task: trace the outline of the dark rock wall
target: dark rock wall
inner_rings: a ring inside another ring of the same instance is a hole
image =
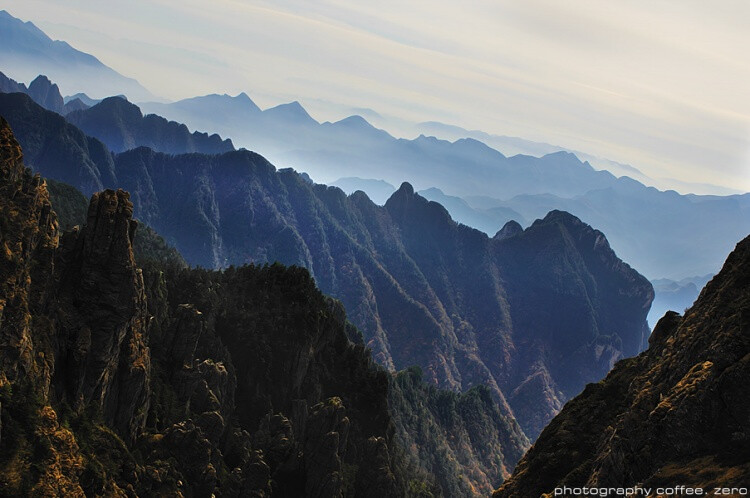
[[[749,317],[750,313],[750,242],[750,237],[739,243],[727,259],[721,272],[706,285],[695,304],[682,316],[670,311],[660,320],[649,340],[649,348],[639,356],[619,362],[605,380],[588,386],[555,417],[520,463],[509,480],[494,495],[498,497],[517,497],[538,496],[563,485],[609,487],[681,485],[704,488],[707,493],[715,487],[743,486],[750,477],[748,386],[750,351]]]

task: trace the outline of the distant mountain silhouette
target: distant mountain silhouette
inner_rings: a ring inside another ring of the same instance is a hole
[[[29,81],[41,73],[46,75],[60,86],[65,94],[82,92],[99,97],[122,93],[128,95],[133,101],[154,100],[154,96],[134,79],[125,77],[103,64],[93,56],[77,50],[64,41],[54,41],[32,23],[21,21],[2,9],[0,13],[0,44],[3,48],[0,52],[0,68],[9,76],[17,80]]]
[[[456,220],[494,235],[510,218],[525,225],[554,209],[566,210],[605,232],[619,255],[649,277],[676,279],[715,272],[730,247],[729,241],[736,240],[750,229],[750,196],[684,196],[670,191],[662,192],[627,177],[618,178],[606,171],[597,171],[571,153],[551,146],[537,150],[543,157],[519,155],[508,157],[471,137],[451,142],[423,135],[413,140],[397,139],[373,127],[362,118],[354,116],[335,123],[315,123],[303,112],[277,114],[261,111],[252,103],[252,112],[236,110],[227,104],[232,98],[225,96],[209,96],[154,107],[154,111],[205,129],[212,129],[232,138],[235,144],[257,151],[279,166],[289,166],[308,172],[315,180],[332,182],[347,177],[373,178],[395,185],[407,180],[431,198],[443,202]],[[692,244],[682,244],[683,239],[693,232],[702,233]],[[617,172],[643,176],[638,170],[618,166]],[[203,101],[215,104],[221,111],[208,113],[209,107],[196,105]],[[361,188],[371,196],[378,195],[366,185]]]
[[[711,196],[681,195],[673,191],[660,191],[623,176],[605,189],[595,189],[573,198],[567,198],[551,195],[524,195],[505,200],[469,196],[464,199],[475,209],[486,210],[493,208],[513,209],[527,219],[536,219],[552,209],[562,209],[572,213],[587,223],[604,231],[618,255],[651,279],[668,278],[676,280],[695,275],[702,275],[716,272],[723,256],[731,250],[731,243],[750,231],[750,194],[727,196]]]
[[[103,99],[93,99],[84,93],[77,93],[70,96],[65,96],[64,100],[66,104],[74,100],[79,100],[88,107],[91,107],[99,103]],[[119,95],[123,97],[125,96]]]
[[[191,133],[186,126],[155,115],[143,116],[139,108],[121,97],[108,97],[90,108],[72,112],[66,116],[68,121],[75,125],[85,133],[102,141],[114,152],[120,152],[141,146],[145,146],[161,152],[174,154],[196,152],[211,154],[227,152],[235,149],[231,141],[222,139],[218,135],[195,132]]]
[[[648,317],[649,325],[653,328],[661,317],[668,311],[675,311],[681,313],[688,308],[692,306],[699,294],[700,290],[714,276],[710,274],[704,276],[688,278],[677,281],[666,279],[660,279],[652,280],[655,292],[655,297]]]
[[[615,177],[607,172],[597,171],[568,153],[560,152],[541,158],[526,156],[509,158],[473,139],[460,140],[454,143],[423,136],[413,140],[396,139],[383,130],[378,130],[360,116],[352,116],[334,123],[318,123],[296,102],[261,111],[251,101],[233,106],[238,97],[210,95],[167,104],[143,104],[143,109],[185,123],[194,128],[212,130],[232,139],[235,144],[259,152],[281,167],[288,166],[307,171],[315,180],[330,182],[342,177],[376,177],[392,184],[408,181],[421,188],[436,187],[456,195],[486,194],[503,198],[523,193],[554,193],[562,195],[576,195],[593,188],[602,188],[614,182]]]
[[[88,107],[78,98],[66,103],[61,94],[57,85],[52,82],[44,75],[38,75],[30,84],[28,88],[24,83],[19,83],[0,72],[0,93],[24,93],[30,96],[38,104],[47,109],[62,114],[66,114],[74,110],[84,109]]]
[[[263,112],[244,92],[234,97],[225,94],[221,95],[215,94],[181,100],[170,104],[151,102],[145,102],[140,104],[141,109],[146,113],[153,113],[185,124],[189,127],[195,129],[209,129],[223,136],[231,137],[227,132],[244,126],[253,119],[255,115]],[[216,116],[216,119],[195,119],[196,116]]]
[[[91,107],[88,105],[79,98],[74,98],[66,102],[64,106],[63,113],[66,115],[74,111],[78,111],[85,110]]]
[[[426,198],[439,203],[446,207],[453,218],[457,221],[478,229],[488,234],[494,234],[503,227],[510,221],[515,221],[520,224],[528,225],[526,218],[516,211],[510,208],[502,207],[494,207],[487,209],[479,209],[471,207],[465,200],[459,197],[451,196],[445,194],[439,189],[435,188],[431,188],[419,192]]]
[[[393,185],[382,180],[365,179],[354,177],[341,178],[330,184],[340,188],[347,194],[352,194],[358,190],[365,192],[372,201],[379,205],[383,205],[387,200],[397,189]]]

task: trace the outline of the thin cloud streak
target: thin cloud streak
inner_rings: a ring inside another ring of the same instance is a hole
[[[78,0],[65,6],[50,0],[9,0],[7,8],[13,15],[32,21],[53,35],[97,56],[123,74],[134,77],[160,96],[175,99],[201,94],[246,92],[266,106],[292,100],[316,102],[331,101],[339,104],[317,119],[337,119],[342,108],[365,107],[409,121],[442,121],[473,129],[558,144],[634,165],[652,177],[674,177],[687,182],[706,182],[750,190],[750,87],[750,61],[743,55],[750,38],[741,19],[750,20],[750,9],[739,2],[675,2],[637,0],[625,3],[576,0],[563,4],[550,0],[453,3],[428,1],[363,3],[339,0],[251,2],[233,0],[203,1],[134,0],[122,6],[91,0]]]

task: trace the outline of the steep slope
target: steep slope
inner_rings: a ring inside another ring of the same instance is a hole
[[[750,418],[747,399],[750,392],[747,381],[750,370],[750,340],[746,319],[750,310],[750,238],[745,238],[730,254],[721,272],[706,285],[695,304],[682,316],[670,311],[659,322],[649,340],[649,349],[637,357],[619,362],[605,380],[588,386],[582,394],[570,401],[544,431],[516,469],[512,477],[495,493],[495,497],[526,497],[552,493],[555,487],[628,487],[639,483],[648,488],[678,484],[703,488],[707,494],[715,487],[745,486],[750,478],[750,457],[748,441]]]
[[[644,343],[645,318],[652,295],[651,285],[611,253],[604,237],[571,217],[555,216],[539,222],[514,239],[491,239],[478,231],[455,224],[442,206],[424,200],[407,183],[380,208],[361,193],[347,197],[338,189],[312,184],[291,170],[277,170],[263,158],[245,150],[214,156],[195,154],[171,156],[140,147],[113,157],[113,185],[130,191],[136,215],[176,246],[189,263],[213,268],[236,264],[277,261],[308,268],[323,291],[343,301],[354,323],[361,329],[380,363],[394,370],[420,364],[428,381],[454,389],[467,389],[477,384],[487,383],[505,415],[522,414],[517,420],[532,439],[569,397],[578,393],[585,383],[603,377],[615,359],[639,353]],[[550,285],[541,289],[535,279],[536,295],[523,294],[527,272]],[[24,127],[18,137],[45,135],[43,129],[30,133],[25,120],[15,117]],[[564,295],[574,313],[553,304]],[[47,167],[37,161],[36,169],[48,175]],[[67,169],[61,179],[80,176]],[[628,321],[616,322],[610,316],[628,316]],[[576,361],[575,368],[562,368],[566,361]],[[57,169],[48,176],[59,178]]]
[[[116,94],[125,94],[135,101],[144,100],[153,100],[153,95],[135,80],[123,76],[102,63],[95,57],[77,50],[64,41],[54,41],[30,22],[24,22],[14,17],[4,10],[0,10],[0,46],[4,47],[0,54],[0,66],[7,75],[19,81],[29,81],[41,73],[58,83],[66,94],[84,92],[90,95],[100,97]]]
[[[80,194],[67,184],[51,183],[52,196],[42,181],[23,168],[20,150],[5,122],[0,122],[0,209],[2,229],[0,352],[0,495],[67,495],[301,496],[452,496],[455,488],[472,497],[498,484],[522,453],[527,442],[516,424],[500,415],[486,388],[461,396],[426,386],[417,377],[396,391],[386,372],[374,364],[340,304],[320,294],[306,269],[275,266],[233,268],[223,272],[186,269],[179,256],[167,251],[152,232],[140,238],[127,192],[111,190],[95,194],[85,214]],[[430,438],[406,439],[414,424],[405,414],[432,420]],[[50,200],[65,206],[60,222],[64,227],[87,221],[61,237]],[[427,459],[436,447],[460,455],[460,461]],[[441,399],[459,400],[455,406],[437,402]]]
[[[111,153],[102,142],[87,136],[76,127],[67,122],[64,117],[44,109],[33,101],[28,95],[14,93],[12,94],[0,94],[0,115],[7,119],[16,137],[23,147],[26,164],[36,171],[41,172],[46,176],[75,186],[88,195],[108,187],[117,186],[114,161]]]
[[[422,381],[422,371],[417,367],[412,367],[395,375],[392,380],[389,398],[397,430],[396,437],[404,447],[413,449],[414,453],[408,456],[413,465],[417,465],[434,475],[446,497],[463,496],[488,496],[492,491],[492,482],[497,480],[497,476],[506,476],[529,445],[515,422],[502,414],[486,386],[477,386],[461,394],[438,389]]]
[[[341,310],[325,302],[303,270],[245,268],[222,275],[172,273],[179,284],[171,287],[161,272],[147,273],[147,279],[161,278],[160,285],[149,287],[152,312],[158,310],[158,323],[149,325],[143,274],[135,266],[131,245],[136,224],[131,219],[132,207],[125,192],[106,191],[93,197],[84,229],[66,233],[57,249],[56,222],[42,182],[23,169],[19,149],[4,121],[0,123],[0,158],[2,162],[3,257],[2,386],[2,475],[4,492],[64,494],[137,492],[143,494],[183,491],[202,495],[220,486],[224,491],[269,493],[275,461],[285,463],[276,492],[279,496],[296,496],[295,489],[305,489],[308,495],[336,495],[336,489],[358,485],[355,474],[362,476],[359,485],[397,495],[397,482],[390,471],[386,439],[368,438],[370,434],[387,435],[386,376],[369,365],[367,355],[347,342]],[[256,355],[256,361],[240,363],[237,371],[213,327],[214,321],[235,354]],[[170,303],[166,293],[179,294],[178,289],[194,297],[212,320],[206,322],[194,305]],[[197,285],[213,279],[232,291],[216,301]],[[268,457],[271,467],[250,449],[250,437],[241,427],[254,431],[258,449],[273,445]],[[266,300],[265,312],[248,321],[248,308],[258,297]],[[345,449],[352,447],[354,470],[344,479],[342,464]],[[238,428],[227,425],[236,401],[244,419]],[[287,330],[287,335],[270,334],[260,351],[255,346],[264,342],[263,334],[247,335],[255,330]],[[341,399],[322,395],[338,390],[361,417],[345,407]],[[152,385],[151,351],[162,360]],[[280,414],[263,421],[266,414],[294,410],[294,424]],[[135,444],[146,458],[137,464],[129,451]],[[147,430],[147,418],[154,420],[148,426],[163,425],[161,434]],[[217,446],[227,431],[226,458]],[[191,409],[179,416],[179,409],[189,398]],[[343,394],[355,385],[356,400]],[[238,466],[230,475],[225,458]],[[245,380],[238,389],[235,374]],[[167,393],[170,405],[160,405]],[[178,408],[177,414],[163,411]]]
[[[134,226],[128,219],[133,210],[123,194],[111,192],[93,197],[90,208],[88,228],[68,233],[60,240],[46,188],[38,176],[32,177],[21,162],[21,152],[5,121],[0,121],[0,159],[2,163],[2,243],[4,248],[2,264],[2,325],[0,329],[0,382],[3,392],[2,408],[3,424],[3,489],[11,495],[22,492],[67,494],[81,492],[75,476],[83,470],[80,450],[70,430],[59,425],[56,412],[48,403],[63,404],[77,411],[92,409],[126,441],[133,442],[145,423],[148,398],[150,353],[146,341],[146,306],[141,275],[136,269],[129,246]],[[35,466],[26,470],[24,462],[33,462]]]
[[[121,97],[108,97],[90,108],[71,112],[65,118],[85,133],[104,142],[110,150],[117,153],[140,146],[145,146],[157,151],[172,154],[196,152],[214,154],[235,150],[230,140],[223,140],[218,135],[195,132],[191,133],[186,126],[151,114],[144,117],[139,108]]]
[[[57,85],[51,82],[46,76],[40,75],[31,82],[28,88],[28,93],[31,98],[45,108],[63,115],[64,102]]]

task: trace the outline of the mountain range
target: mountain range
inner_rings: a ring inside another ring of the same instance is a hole
[[[237,144],[259,152],[274,163],[305,171],[318,181],[330,182],[342,177],[356,176],[370,178],[377,172],[376,178],[395,184],[406,181],[421,187],[445,188],[449,184],[457,195],[490,194],[503,198],[522,193],[553,193],[563,195],[572,195],[608,185],[615,179],[609,172],[597,171],[564,152],[552,154],[543,158],[520,156],[510,158],[476,140],[466,139],[452,143],[422,136],[414,140],[397,139],[372,125],[360,116],[351,116],[336,122],[319,123],[309,115],[298,101],[262,110],[245,95],[235,97],[212,95],[165,104],[141,103],[143,109],[186,124],[192,128],[214,130],[223,136],[230,137]]]
[[[379,362],[392,370],[421,365],[428,381],[453,389],[465,389],[486,382],[508,416],[515,413],[524,431],[533,438],[568,398],[576,394],[585,383],[602,377],[616,359],[637,353],[644,346],[648,332],[645,317],[654,294],[650,284],[613,254],[604,236],[568,214],[555,211],[514,236],[490,238],[477,230],[454,223],[443,207],[416,194],[406,183],[381,207],[359,192],[347,197],[340,189],[315,184],[291,170],[276,170],[266,159],[249,151],[233,151],[218,155],[169,155],[141,147],[118,154],[109,153],[106,146],[20,93],[0,95],[0,113],[8,118],[34,169],[49,177],[72,184],[88,194],[107,186],[129,190],[136,215],[171,242],[190,264],[213,268],[246,263],[278,262],[306,267],[324,292],[343,301],[352,321],[360,328]],[[552,306],[557,299],[569,299],[569,307]]]
[[[208,95],[166,104],[150,102],[140,104],[144,114],[154,113],[187,125],[192,130],[206,130],[232,140],[236,145],[256,151],[281,168],[290,167],[309,173],[315,180],[330,183],[349,177],[370,178],[396,185],[407,180],[419,190],[436,188],[447,196],[461,198],[479,213],[466,217],[467,209],[447,207],[455,219],[493,235],[516,213],[523,227],[552,209],[565,210],[605,232],[617,254],[649,278],[678,280],[716,273],[733,240],[739,240],[749,229],[747,195],[710,196],[684,195],[649,188],[636,180],[650,180],[633,166],[597,159],[576,150],[574,155],[557,146],[510,137],[501,137],[437,123],[421,123],[421,130],[456,140],[451,142],[422,135],[414,140],[397,139],[355,115],[334,123],[318,123],[297,101],[262,110],[244,92],[236,96]],[[58,57],[59,49],[40,30],[5,13],[3,33],[17,41],[30,34],[47,42],[24,43],[50,59]],[[100,97],[124,92],[133,101],[150,100],[111,83]],[[28,81],[41,71],[31,55],[22,55],[37,69],[21,80]],[[597,170],[577,158],[581,157],[624,177]],[[98,102],[80,93],[77,108]],[[380,201],[385,201],[373,182],[367,194]],[[679,243],[689,233],[700,234],[693,245]],[[524,152],[543,156],[538,158],[522,154],[508,157],[497,150],[512,154]],[[61,84],[53,72],[46,71],[47,76]],[[87,91],[81,84],[69,92]]]
[[[356,116],[334,123],[318,123],[296,102],[262,111],[245,93],[234,97],[215,95],[190,99],[170,104],[141,104],[144,108],[188,124],[191,128],[217,131],[225,137],[240,137],[239,142],[271,158],[275,164],[291,165],[316,175],[318,164],[332,180],[377,172],[377,182],[345,182],[342,186],[348,193],[360,188],[382,204],[386,198],[388,180],[398,183],[405,179],[431,188],[423,190],[427,197],[446,206],[454,219],[492,235],[512,218],[524,226],[553,209],[565,210],[606,232],[617,254],[651,279],[666,278],[677,280],[716,272],[722,257],[732,248],[727,241],[738,239],[750,229],[748,195],[714,196],[680,195],[673,191],[659,191],[627,177],[617,178],[603,171],[597,171],[567,152],[561,151],[539,158],[516,156],[509,158],[473,139],[449,142],[423,136],[413,141],[396,139]],[[117,121],[141,112],[134,107],[122,105],[119,112],[77,112],[77,124],[118,152],[139,144],[153,146],[157,143],[120,136],[117,143],[109,137],[121,124]],[[692,245],[681,244],[686,234],[700,233]],[[207,152],[227,149],[223,146],[211,149],[186,149]],[[181,150],[167,147],[163,151]]]
[[[542,142],[537,142],[521,138],[492,134],[477,130],[470,130],[453,125],[431,121],[417,124],[414,129],[419,133],[451,141],[467,138],[472,138],[480,141],[497,150],[503,151],[507,155],[528,155],[538,157],[557,152],[570,152],[583,161],[588,162],[597,169],[609,171],[617,176],[627,176],[644,184],[666,190],[673,188],[687,192],[698,192],[710,195],[730,195],[744,193],[735,189],[711,184],[686,182],[675,178],[651,178],[638,169],[631,165],[592,155],[582,151]]]
[[[72,186],[46,182],[23,167],[21,151],[6,122],[0,119],[0,242],[6,250],[0,256],[2,311],[0,326],[0,494],[64,496],[126,495],[241,496],[477,496],[488,493],[510,471],[529,443],[516,423],[501,413],[488,388],[481,385],[460,395],[426,385],[415,368],[395,377],[373,363],[357,329],[348,322],[341,304],[321,294],[305,269],[280,265],[246,266],[221,272],[192,269],[157,234],[132,219],[133,206],[126,191],[106,190],[93,195],[89,204]]]
[[[709,196],[705,195],[681,195],[673,191],[661,191],[625,176],[618,178],[606,171],[598,171],[569,152],[559,151],[539,157],[520,155],[508,157],[475,139],[465,138],[451,142],[423,135],[413,140],[397,139],[369,124],[364,118],[353,116],[334,123],[318,123],[297,102],[262,110],[244,94],[236,97],[214,95],[189,99],[169,104],[142,104],[144,109],[187,124],[194,129],[209,129],[231,138],[235,144],[260,152],[275,164],[308,172],[315,180],[335,183],[342,178],[370,179],[395,185],[408,181],[448,208],[454,219],[493,235],[511,218],[525,226],[554,209],[565,210],[605,232],[618,255],[651,279],[666,278],[677,280],[716,272],[723,258],[731,249],[730,241],[737,240],[750,231],[750,195]],[[360,182],[358,187],[377,199],[383,199],[382,184]],[[694,234],[692,244],[684,244],[683,239]],[[350,192],[350,183],[341,185]]]
[[[657,306],[682,307],[711,276],[691,277],[714,264],[726,238],[747,229],[748,196],[682,196],[597,170],[565,150],[538,157],[508,157],[474,139],[397,139],[356,115],[334,123],[317,123],[297,101],[262,111],[247,95],[198,97],[173,104],[145,104],[190,126],[142,111],[123,96],[93,99],[82,93],[66,98],[49,78],[39,75],[28,87],[0,74],[0,120],[0,448],[0,495],[351,496],[483,496],[518,497],[559,495],[555,487],[690,484],[703,487],[744,484],[747,475],[747,342],[745,320],[750,239],[743,240],[683,317],[669,311],[651,334],[645,319],[655,293],[651,284],[615,254],[604,234],[585,223],[592,219],[611,233],[619,255],[634,253],[643,267],[668,271],[672,279],[653,280],[662,296]],[[271,162],[337,178],[340,188],[315,183],[310,175]],[[37,44],[41,54],[58,54],[60,44]],[[241,147],[251,140],[274,161]],[[0,19],[16,30],[19,23],[6,13]],[[20,23],[27,32],[39,37],[34,25]],[[616,238],[636,233],[637,241]]]
[[[83,92],[96,97],[125,94],[136,101],[145,100],[153,100],[155,97],[135,80],[123,76],[105,65],[94,56],[77,50],[64,41],[53,40],[31,22],[24,22],[14,17],[4,10],[0,10],[0,45],[4,48],[0,53],[0,69],[10,77],[18,81],[30,81],[40,74],[45,74],[59,85],[65,94]]]

